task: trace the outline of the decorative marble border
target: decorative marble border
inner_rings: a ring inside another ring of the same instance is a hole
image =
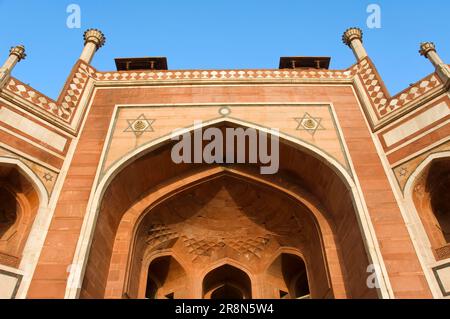
[[[313,82],[354,80],[356,76],[360,79],[376,116],[376,122],[400,109],[418,102],[430,93],[444,87],[438,75],[434,73],[417,82],[391,98],[386,88],[372,61],[367,57],[360,62],[345,70],[289,69],[231,70],[177,70],[141,71],[100,72],[91,66],[80,60],[75,65],[57,101],[55,101],[16,79],[12,77],[7,84],[5,90],[30,103],[37,108],[69,125],[73,122],[78,107],[81,103],[83,94],[90,79],[99,84],[114,85],[114,83],[135,82],[141,81],[143,85],[153,83],[162,84],[166,82],[206,84],[212,82],[219,83],[223,82],[228,83],[254,82],[259,83],[270,81],[279,81],[283,83],[301,80],[306,83]]]
[[[78,61],[74,67],[70,76],[57,102],[50,98],[35,90],[29,86],[14,78],[10,79],[5,88],[17,96],[30,102],[39,108],[62,120],[66,123],[70,124],[85,88],[88,82],[88,78],[93,76],[89,72],[91,68],[82,61]]]
[[[270,128],[251,121],[247,121],[231,116],[231,113],[226,115],[220,114],[220,108],[223,107],[235,108],[240,107],[275,107],[279,106],[302,107],[327,107],[333,124],[333,129],[336,133],[345,162],[343,163],[323,149],[314,144],[296,136],[293,136],[284,132],[280,131],[283,135],[315,148],[319,149],[331,158],[342,165],[342,166],[353,179],[354,177],[349,162],[349,158],[344,145],[344,137],[337,122],[337,116],[334,111],[334,106],[328,102],[318,103],[282,103],[271,102],[269,103],[203,103],[181,104],[162,105],[164,104],[132,105],[117,105],[111,123],[111,127],[108,133],[107,142],[105,143],[106,147],[105,157],[101,161],[100,178],[102,178],[108,169],[113,166],[123,158],[134,152],[138,148],[149,145],[162,138],[168,138],[171,134],[160,136],[151,140],[122,155],[119,159],[113,162],[107,168],[105,165],[106,159],[112,142],[112,138],[116,129],[116,125],[120,110],[126,108],[150,108],[158,108],[170,106],[189,108],[219,107],[219,113],[217,117],[208,119],[204,119],[204,123],[214,123],[228,118],[231,122],[235,121],[249,126],[247,127],[258,127],[263,129],[272,130]],[[193,128],[189,126],[181,128],[187,130]],[[294,126],[300,125],[293,119]]]

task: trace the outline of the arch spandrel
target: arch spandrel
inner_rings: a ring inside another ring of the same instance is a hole
[[[444,152],[450,152],[450,140],[438,146],[427,152],[425,152],[397,166],[393,169],[397,182],[402,190],[405,191],[407,185],[410,179],[414,174],[417,169],[422,166],[422,165],[430,156],[437,155]]]
[[[169,139],[175,130],[192,128],[195,121],[202,121],[203,126],[227,122],[246,127],[252,127],[264,129],[277,129],[284,136],[321,150],[337,161],[350,172],[349,165],[331,104],[269,104],[248,105],[244,104],[173,105],[146,106],[141,107],[123,106],[117,107],[113,125],[110,131],[104,158],[102,164],[102,174],[122,160],[135,152],[160,141]],[[167,116],[167,114],[178,114],[177,119]]]
[[[46,190],[48,198],[52,194],[56,181],[58,177],[58,173],[44,166],[29,160],[11,152],[5,149],[0,146],[0,157],[11,158],[9,159],[19,160],[28,167],[41,182],[44,186]]]

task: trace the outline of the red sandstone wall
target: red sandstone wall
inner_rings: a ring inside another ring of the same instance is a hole
[[[75,249],[101,153],[111,119],[113,109],[115,104],[170,103],[196,103],[219,102],[223,103],[250,102],[326,102],[333,103],[343,131],[348,148],[358,176],[379,242],[380,247],[396,297],[402,298],[413,297],[431,297],[430,293],[405,225],[365,121],[352,90],[350,86],[272,86],[218,86],[208,87],[196,86],[179,88],[173,87],[149,87],[117,89],[103,89],[97,91],[83,131],[82,132],[59,199],[54,216],[28,295],[32,298],[63,298],[66,286],[67,268],[72,262]],[[255,111],[254,122],[258,122],[258,118],[267,115]],[[340,194],[330,194],[330,200]],[[346,258],[353,258],[349,254]]]

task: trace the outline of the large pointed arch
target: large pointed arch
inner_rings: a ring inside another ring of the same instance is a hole
[[[365,248],[371,262],[381,266],[381,272],[379,295],[385,298],[392,297],[392,291],[381,256],[372,223],[361,192],[352,176],[343,165],[322,150],[305,142],[271,129],[229,118],[204,122],[199,126],[187,128],[177,131],[176,135],[192,132],[195,129],[228,124],[252,128],[277,136],[282,144],[308,155],[314,158],[327,167],[336,174],[345,186],[350,195],[362,235]],[[70,274],[66,291],[66,298],[78,298],[92,240],[94,230],[103,196],[111,183],[128,165],[169,144],[172,136],[164,136],[140,147],[125,156],[116,162],[103,173],[97,171],[96,183],[97,187],[91,194],[82,229],[82,234],[79,240],[74,258],[75,268],[81,270]],[[102,157],[105,158],[106,147]]]

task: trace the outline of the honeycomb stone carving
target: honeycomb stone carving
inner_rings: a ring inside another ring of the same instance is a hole
[[[215,250],[222,249],[228,247],[234,250],[239,254],[243,255],[249,258],[253,257],[257,258],[261,258],[261,254],[270,240],[269,236],[265,237],[247,238],[239,237],[241,238],[206,239],[190,238],[184,235],[183,241],[190,255],[194,255],[194,261],[197,256],[211,257]]]
[[[163,224],[154,224],[149,227],[148,231],[147,244],[150,246],[155,246],[171,240],[179,237],[178,233]]]

